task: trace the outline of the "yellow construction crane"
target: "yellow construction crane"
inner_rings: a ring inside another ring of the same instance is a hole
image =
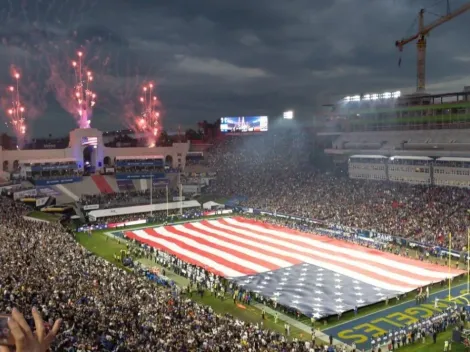
[[[404,46],[412,42],[417,39],[417,93],[425,93],[425,82],[426,38],[430,31],[444,23],[445,23],[456,17],[470,9],[470,3],[466,3],[456,10],[452,12],[449,11],[447,15],[443,16],[427,25],[424,25],[424,17],[425,9],[420,10],[418,18],[418,32],[410,37],[395,42],[395,44],[401,52]]]

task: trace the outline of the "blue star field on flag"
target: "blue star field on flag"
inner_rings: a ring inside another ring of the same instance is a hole
[[[398,292],[377,287],[311,264],[304,263],[289,267],[248,276],[239,277],[233,280],[245,289],[256,293],[269,299],[276,300],[277,304],[293,308],[308,316],[312,316],[317,319],[353,310],[355,306],[360,307],[372,304],[397,296]]]

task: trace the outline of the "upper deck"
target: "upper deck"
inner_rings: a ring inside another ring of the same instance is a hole
[[[470,128],[470,90],[461,92],[431,95],[415,95],[392,97],[391,93],[358,95],[345,98],[331,107],[331,111],[321,118],[317,119],[317,123],[327,129],[341,132],[364,131],[408,130],[419,129],[451,129]]]

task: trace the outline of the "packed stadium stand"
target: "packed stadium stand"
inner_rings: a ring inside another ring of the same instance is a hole
[[[213,131],[205,134],[216,137],[197,144],[205,147],[192,149],[190,142],[154,148],[139,148],[140,142],[126,135],[76,131],[69,138],[70,143],[61,160],[45,161],[43,154],[33,158],[24,151],[2,151],[0,159],[20,184],[4,190],[0,205],[0,238],[8,244],[0,249],[0,266],[27,271],[31,258],[51,265],[33,267],[34,280],[28,283],[33,293],[26,289],[18,294],[9,270],[0,271],[0,282],[7,282],[5,288],[27,313],[35,301],[57,303],[40,310],[46,320],[63,317],[66,332],[57,338],[51,350],[60,351],[87,343],[93,350],[114,351],[188,351],[205,349],[208,340],[221,351],[248,348],[255,350],[311,352],[310,346],[252,324],[241,323],[229,316],[215,314],[211,308],[196,304],[167,282],[163,275],[151,274],[132,261],[134,275],[118,269],[87,251],[60,225],[31,223],[23,218],[32,208],[39,209],[54,197],[59,204],[72,203],[77,229],[93,237],[91,229],[118,229],[119,240],[131,240],[142,257],[165,264],[197,284],[197,290],[219,292],[245,307],[251,299],[279,310],[320,319],[365,305],[380,299],[351,301],[347,307],[321,304],[314,312],[295,305],[284,297],[282,306],[266,291],[246,285],[244,275],[230,283],[207,265],[201,266],[189,257],[192,245],[212,230],[211,241],[204,242],[204,248],[216,243],[233,249],[243,243],[251,245],[250,252],[239,254],[234,250],[219,258],[227,268],[232,265],[243,274],[262,275],[242,267],[247,263],[256,269],[271,266],[265,255],[270,242],[302,253],[301,245],[271,239],[282,235],[282,241],[296,241],[294,237],[325,236],[318,241],[345,243],[348,248],[361,248],[380,257],[398,254],[415,265],[434,265],[441,253],[464,257],[469,221],[470,154],[463,147],[470,139],[465,131],[458,130],[343,133],[320,147],[318,138],[308,129],[295,121],[270,124],[270,131],[254,134],[219,135]],[[156,230],[141,229],[148,224],[192,220],[227,213],[237,212],[250,219],[221,220],[161,227]],[[166,244],[174,239],[185,244],[185,255],[156,246],[140,240],[160,231]],[[250,264],[256,241],[248,242],[251,235],[257,242],[268,241],[263,253]],[[0,300],[0,311],[12,311],[10,295]],[[54,171],[64,169],[64,164],[81,178],[67,183],[69,174]],[[419,248],[419,261],[407,257],[410,248]],[[206,332],[204,342],[196,330],[202,321]],[[446,236],[452,232],[452,250],[446,247]],[[47,210],[71,209],[47,203]],[[212,261],[223,250],[218,246],[210,255]],[[447,279],[447,267],[434,270]],[[440,154],[464,152],[467,158]],[[193,313],[182,316],[174,306]],[[71,226],[71,216],[63,214],[64,222]],[[203,204],[196,200],[200,197],[213,200]],[[140,225],[136,230],[126,231],[129,225]],[[402,291],[391,291],[387,300]],[[453,269],[452,275],[461,275],[460,269]],[[351,260],[330,257],[328,261]],[[131,318],[122,320],[122,311]],[[41,185],[34,184],[39,180],[48,181]],[[244,337],[247,330],[257,332]],[[275,258],[276,263],[288,260]],[[410,291],[418,286],[407,285]],[[400,274],[402,281],[410,279]]]

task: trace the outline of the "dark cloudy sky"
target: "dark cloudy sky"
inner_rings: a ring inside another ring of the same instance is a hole
[[[399,55],[393,44],[396,40],[416,30],[416,14],[422,6],[428,8],[427,22],[446,12],[445,1],[425,0],[94,0],[0,0],[0,33],[2,41],[0,48],[0,84],[9,85],[9,66],[14,63],[22,72],[22,81],[29,110],[34,112],[30,130],[36,135],[62,135],[75,126],[74,119],[60,107],[50,83],[50,66],[54,63],[63,82],[73,82],[68,61],[77,49],[84,48],[90,66],[94,71],[98,100],[92,125],[101,129],[117,129],[124,125],[126,104],[136,97],[140,82],[154,80],[163,110],[163,125],[170,130],[177,126],[190,127],[204,119],[211,121],[223,116],[268,114],[274,116],[289,108],[295,109],[297,115],[308,120],[321,104],[331,102],[341,96],[357,93],[392,90],[414,91],[416,47],[411,43],[402,56],[402,66],[398,68]],[[470,85],[470,46],[469,42],[470,16],[470,11],[433,31],[428,41],[427,90],[439,92],[462,89],[464,85]],[[451,0],[451,8],[458,8],[465,0]]]

